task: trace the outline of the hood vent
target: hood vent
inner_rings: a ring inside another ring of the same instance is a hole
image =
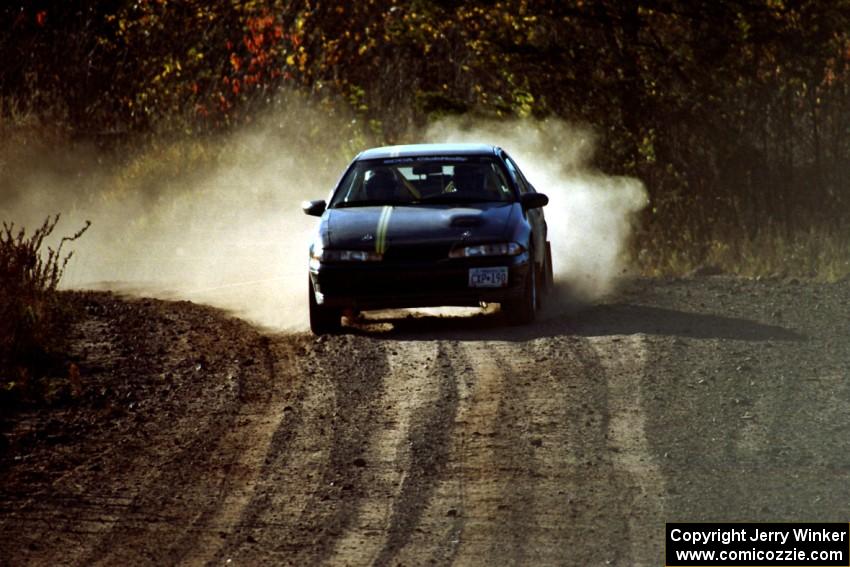
[[[483,220],[480,215],[457,215],[450,218],[450,226],[455,227],[472,227],[479,226],[483,224]]]

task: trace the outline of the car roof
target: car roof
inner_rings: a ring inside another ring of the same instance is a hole
[[[499,148],[491,145],[482,144],[440,143],[438,144],[422,144],[400,145],[371,148],[360,153],[355,159],[360,160],[382,159],[402,157],[409,157],[453,155],[495,155]]]

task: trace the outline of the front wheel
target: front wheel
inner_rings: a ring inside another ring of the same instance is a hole
[[[521,297],[507,302],[503,306],[509,325],[521,325],[528,324],[534,321],[538,302],[538,298],[537,269],[532,259]]]
[[[311,331],[317,335],[336,333],[341,330],[341,311],[338,309],[320,305],[316,301],[315,293],[312,281],[308,281],[309,295],[309,318]]]

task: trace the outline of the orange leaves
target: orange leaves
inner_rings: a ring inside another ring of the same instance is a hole
[[[282,28],[275,25],[275,19],[270,15],[267,14],[260,17],[249,17],[246,22],[248,33],[243,36],[243,42],[249,52],[256,54],[261,52],[266,41],[267,34],[269,39],[273,39],[282,37]]]
[[[836,74],[834,69],[831,64],[825,70],[824,77],[821,86],[826,87],[831,87],[836,81]]]
[[[235,29],[240,30],[238,35],[228,34],[220,40],[226,49],[227,64],[215,82],[210,94],[215,102],[209,106],[215,114],[211,119],[222,120],[227,123],[236,118],[240,104],[261,93],[269,91],[283,79],[291,79],[294,70],[305,71],[308,57],[303,45],[303,33],[293,18],[286,24],[279,9],[272,8],[270,3],[256,2],[243,2],[235,10]],[[290,66],[290,71],[283,70]]]
[[[264,33],[268,29],[273,27],[275,23],[274,17],[266,13],[265,15],[258,17],[249,17],[247,20],[247,28],[255,35]]]

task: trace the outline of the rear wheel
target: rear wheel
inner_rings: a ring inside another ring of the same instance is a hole
[[[532,259],[521,297],[507,302],[503,306],[509,325],[522,325],[532,323],[535,317],[538,300],[538,287],[537,268]]]
[[[317,304],[312,281],[308,281],[309,295],[309,310],[310,328],[313,333],[318,335],[335,333],[340,331],[341,327],[341,310]]]

